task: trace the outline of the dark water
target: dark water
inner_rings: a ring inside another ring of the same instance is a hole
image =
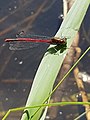
[[[26,34],[37,34],[41,35],[54,36],[60,25],[63,19],[59,19],[59,15],[62,14],[62,1],[54,0],[51,1],[53,2],[48,1],[38,0],[37,1],[33,0],[0,0],[0,112],[8,110],[10,108],[24,106],[33,80],[35,74],[39,64],[48,46],[48,44],[41,44],[36,48],[28,50],[18,51],[11,51],[8,49],[9,45],[4,42],[4,39],[10,37],[15,37],[17,33],[23,30]],[[90,53],[88,53],[84,58],[80,64],[81,71],[82,70],[86,71],[89,73],[90,66],[89,61],[90,63]],[[86,17],[84,21],[84,25],[88,33],[88,37],[90,38],[90,35],[88,31],[89,31],[90,25],[88,21],[90,17],[90,10],[89,10]],[[83,39],[79,46],[83,49],[81,50],[84,51],[90,44],[90,42]],[[62,114],[62,120],[63,120],[67,119]],[[75,91],[77,91],[76,88],[75,86]],[[66,108],[64,109],[68,111]],[[71,112],[71,116],[72,118],[72,114]],[[0,116],[1,117],[4,115]]]

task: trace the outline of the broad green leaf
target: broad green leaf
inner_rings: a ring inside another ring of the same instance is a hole
[[[65,50],[61,53],[60,54],[60,49],[57,53],[55,50],[54,45],[50,45],[50,46],[44,56],[40,64],[34,79],[34,81],[27,101],[26,106],[34,106],[40,104],[42,104],[47,97],[48,97],[50,92],[52,91],[55,80],[62,64],[65,57],[68,49],[64,49]],[[79,29],[85,15],[89,5],[90,1],[90,0],[76,0],[72,7],[68,13],[62,24],[60,28],[56,34],[55,36],[58,37],[63,38],[67,38],[67,48],[69,48],[71,45],[73,41],[73,39]],[[29,116],[29,120],[38,120],[40,117],[43,109],[41,107],[37,113],[37,111],[39,107],[37,108],[33,108],[27,109],[28,113],[29,114],[24,113],[21,120],[28,120],[28,118]],[[30,118],[31,117],[33,118]]]

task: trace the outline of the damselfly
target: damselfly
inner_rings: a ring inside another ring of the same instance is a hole
[[[66,44],[66,42],[67,38],[52,37],[43,36],[35,35],[27,35],[29,36],[14,38],[9,38],[5,39],[5,42],[9,42],[10,46],[9,49],[12,50],[22,50],[26,49],[33,48],[33,46],[37,46],[37,43],[47,43],[55,45],[62,45]]]

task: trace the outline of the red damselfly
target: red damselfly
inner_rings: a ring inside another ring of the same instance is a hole
[[[55,45],[62,45],[66,44],[66,42],[67,38],[52,37],[43,36],[35,35],[30,35],[23,37],[11,38],[5,39],[5,42],[9,42],[10,46],[9,49],[12,50],[22,50],[26,49],[33,48],[34,44],[35,44],[36,47],[37,45],[37,43],[47,43]]]

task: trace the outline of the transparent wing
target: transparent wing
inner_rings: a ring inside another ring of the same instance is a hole
[[[34,34],[29,34],[25,36],[24,37],[37,39],[44,39],[42,40],[47,39],[51,39],[52,37],[45,36],[39,35],[34,35],[36,34],[32,35]]]
[[[13,42],[9,42],[10,47],[8,48],[11,50],[22,50],[29,49],[35,47],[36,47],[40,44],[39,43],[35,43],[23,41],[22,42],[20,41],[11,41]]]
[[[8,48],[11,50],[22,50],[29,49],[35,47],[36,47],[40,44],[38,42],[34,42],[20,41],[11,41],[13,42],[9,42],[10,47]],[[51,39],[51,37],[43,36],[30,34],[26,35],[22,32],[23,33],[17,34],[16,38],[20,37],[21,38],[26,37],[24,38],[28,38],[39,39],[37,40],[41,39],[43,40],[47,39]]]

